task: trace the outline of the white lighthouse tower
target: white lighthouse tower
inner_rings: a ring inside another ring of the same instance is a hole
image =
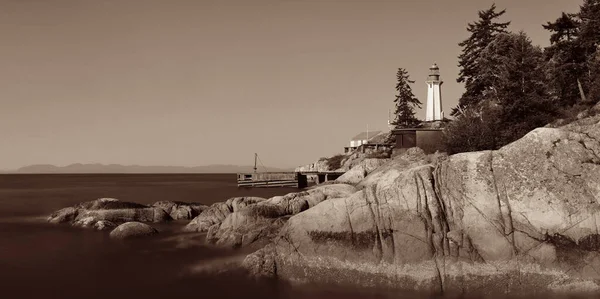
[[[439,68],[435,62],[430,68],[430,72],[428,78],[426,82],[428,87],[427,99],[426,112],[426,116],[425,121],[437,121],[443,119],[442,103],[441,94],[441,86],[444,82],[440,80],[440,75]]]

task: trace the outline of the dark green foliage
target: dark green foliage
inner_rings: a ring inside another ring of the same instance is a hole
[[[585,51],[578,39],[580,22],[576,19],[575,15],[563,13],[555,22],[549,22],[542,27],[551,32],[551,45],[545,49],[545,58],[547,62],[547,77],[551,94],[556,105],[561,106],[569,106],[578,102],[582,97],[578,85],[585,76],[586,62]]]
[[[394,145],[396,142],[396,138],[394,134],[390,131],[391,132],[387,133],[384,143],[384,144],[389,145]]]
[[[459,61],[460,73],[457,82],[465,84],[466,91],[459,100],[459,106],[465,109],[477,105],[481,101],[480,97],[486,89],[486,85],[478,79],[481,71],[481,67],[478,61],[482,52],[494,39],[497,34],[506,33],[506,29],[511,22],[497,22],[497,19],[505,13],[505,10],[497,11],[494,3],[489,9],[478,12],[479,20],[473,23],[468,23],[467,31],[472,34],[458,45],[464,48],[459,56]],[[456,115],[459,111],[455,108],[450,115]]]
[[[579,12],[575,14],[568,14],[564,13],[555,21],[542,26],[553,34],[549,37],[552,45],[546,48],[546,56],[548,63],[548,77],[553,97],[557,104],[563,107],[567,107],[579,102],[596,102],[600,100],[600,81],[598,59],[598,46],[600,42],[600,0],[584,0]]]
[[[579,35],[576,41],[578,45],[582,48],[585,56],[585,60],[583,70],[583,75],[581,79],[581,83],[583,87],[584,92],[588,92],[588,97],[584,99],[594,103],[600,101],[600,76],[598,72],[600,68],[598,64],[599,54],[598,48],[600,44],[600,0],[584,0],[577,15],[579,19]]]
[[[586,52],[586,56],[590,57],[596,52],[600,39],[600,0],[584,0],[584,2],[581,6],[578,15],[580,24],[579,37],[579,42]]]
[[[410,79],[406,70],[400,67],[397,72],[397,80],[396,89],[398,92],[394,101],[395,103],[395,113],[394,111],[395,118],[392,124],[397,128],[403,128],[412,127],[419,123],[419,121],[415,116],[415,112],[414,110],[416,107],[421,108],[421,102],[415,97],[409,84],[415,83]]]
[[[560,18],[559,18],[554,22],[547,22],[547,24],[543,25],[542,24],[543,28],[552,32],[550,39],[551,44],[557,44],[563,42],[571,42],[578,36],[578,32],[579,22],[575,19],[575,15],[569,14],[563,12]]]
[[[481,110],[477,113],[470,109],[458,115],[456,119],[447,126],[444,131],[443,141],[445,145],[447,153],[451,154],[489,149],[495,149],[499,147],[498,134],[497,130],[500,126],[499,121],[499,108],[488,105],[481,105]]]
[[[589,71],[590,76],[587,81],[588,94],[587,95],[587,102],[592,104],[600,102],[600,53],[597,53],[593,56],[597,57],[593,60],[589,59],[588,63]]]
[[[477,107],[471,107],[463,111],[447,129],[445,139],[448,152],[453,153],[459,152],[496,149],[518,139],[534,128],[545,125],[553,119],[557,113],[549,99],[546,90],[543,55],[542,50],[538,47],[533,46],[529,38],[522,32],[518,34],[499,34],[481,53],[478,62],[481,67],[481,71],[478,79],[487,87],[479,97],[480,101]]]
[[[327,159],[328,170],[329,169],[331,171],[339,169],[341,167],[343,159],[347,156],[340,154]]]

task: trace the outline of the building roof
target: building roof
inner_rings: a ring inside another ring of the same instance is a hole
[[[370,140],[381,133],[381,131],[371,131],[367,132],[362,132],[351,139],[351,141],[368,140]],[[367,137],[368,135],[368,139]]]
[[[375,144],[384,144],[386,141],[389,132],[381,132],[381,133],[375,136],[369,140],[370,143]]]

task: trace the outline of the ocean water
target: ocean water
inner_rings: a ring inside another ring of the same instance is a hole
[[[247,252],[212,248],[203,244],[203,234],[180,232],[186,221],[155,225],[161,233],[154,237],[123,242],[109,239],[108,233],[45,223],[45,218],[54,210],[102,197],[111,197],[144,204],[151,204],[160,200],[172,200],[210,204],[236,196],[255,196],[268,197],[299,191],[291,188],[257,189],[237,189],[234,174],[113,174],[78,175],[0,175],[0,293],[2,298],[242,298],[300,298],[304,299],[361,298],[435,298],[440,297],[413,293],[352,287],[302,285],[294,286],[280,281],[248,279],[240,269],[231,266],[244,257]],[[463,296],[460,298],[479,298],[472,296]]]

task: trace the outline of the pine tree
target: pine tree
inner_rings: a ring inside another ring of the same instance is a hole
[[[419,123],[419,121],[415,116],[415,108],[421,108],[422,103],[415,97],[409,84],[415,83],[411,80],[410,80],[408,72],[403,68],[399,68],[396,75],[397,79],[396,90],[398,93],[394,101],[395,103],[395,120],[391,123],[397,128],[403,128],[412,127]]]
[[[499,107],[499,123],[503,124],[499,130],[498,145],[503,145],[516,140],[534,128],[546,125],[552,118],[554,114],[554,107],[548,98],[546,78],[544,70],[545,66],[543,52],[540,47],[534,46],[529,38],[523,31],[518,34],[500,34],[482,51],[479,62],[482,68],[481,80],[491,91],[484,96],[483,100]]]
[[[518,34],[510,33],[499,33],[480,54],[478,61],[481,70],[478,78],[489,91],[482,95],[478,104],[478,109],[468,109],[459,115],[446,130],[446,145],[449,152],[488,150],[496,149],[520,138],[532,129],[545,125],[553,119],[555,111],[548,98],[546,80],[544,71],[545,65],[541,48],[534,45],[524,32]]]
[[[464,49],[459,56],[459,63],[460,71],[457,83],[465,83],[466,91],[459,100],[459,106],[463,108],[471,107],[477,105],[480,101],[480,97],[486,92],[486,86],[478,79],[481,69],[478,62],[481,51],[491,42],[498,33],[507,33],[506,29],[510,24],[510,22],[497,22],[498,18],[505,14],[506,10],[496,11],[496,7],[494,3],[489,9],[478,12],[479,20],[473,23],[468,23],[467,31],[471,33],[470,37],[458,44]],[[455,107],[450,115],[455,115],[459,112]]]
[[[585,77],[586,62],[585,51],[578,39],[580,23],[573,14],[567,14],[563,12],[560,18],[553,22],[542,25],[544,29],[548,30],[552,33],[550,39],[551,45],[545,49],[545,58],[547,62],[547,71],[549,84],[554,102],[564,107],[571,106],[585,98],[583,91],[580,89],[581,83],[581,79]]]
[[[575,14],[568,14],[563,12],[560,18],[553,22],[547,22],[547,24],[543,25],[542,24],[543,28],[552,32],[550,39],[551,45],[557,44],[563,42],[572,42],[578,35],[578,28],[580,24],[575,18]]]
[[[597,50],[597,48],[600,43],[600,0],[584,0],[584,4],[580,6],[580,10],[577,15],[580,21],[580,32],[579,39],[582,46],[586,49],[586,53],[588,57],[594,54]]]
[[[589,93],[588,99],[582,95],[583,101],[589,100],[593,102],[600,100],[600,76],[594,71],[598,70],[598,58],[600,42],[600,0],[584,0],[584,3],[580,6],[580,10],[577,15],[580,23],[579,28],[579,34],[577,42],[582,49],[586,60],[582,71],[584,76],[580,81],[582,93],[586,89]]]

